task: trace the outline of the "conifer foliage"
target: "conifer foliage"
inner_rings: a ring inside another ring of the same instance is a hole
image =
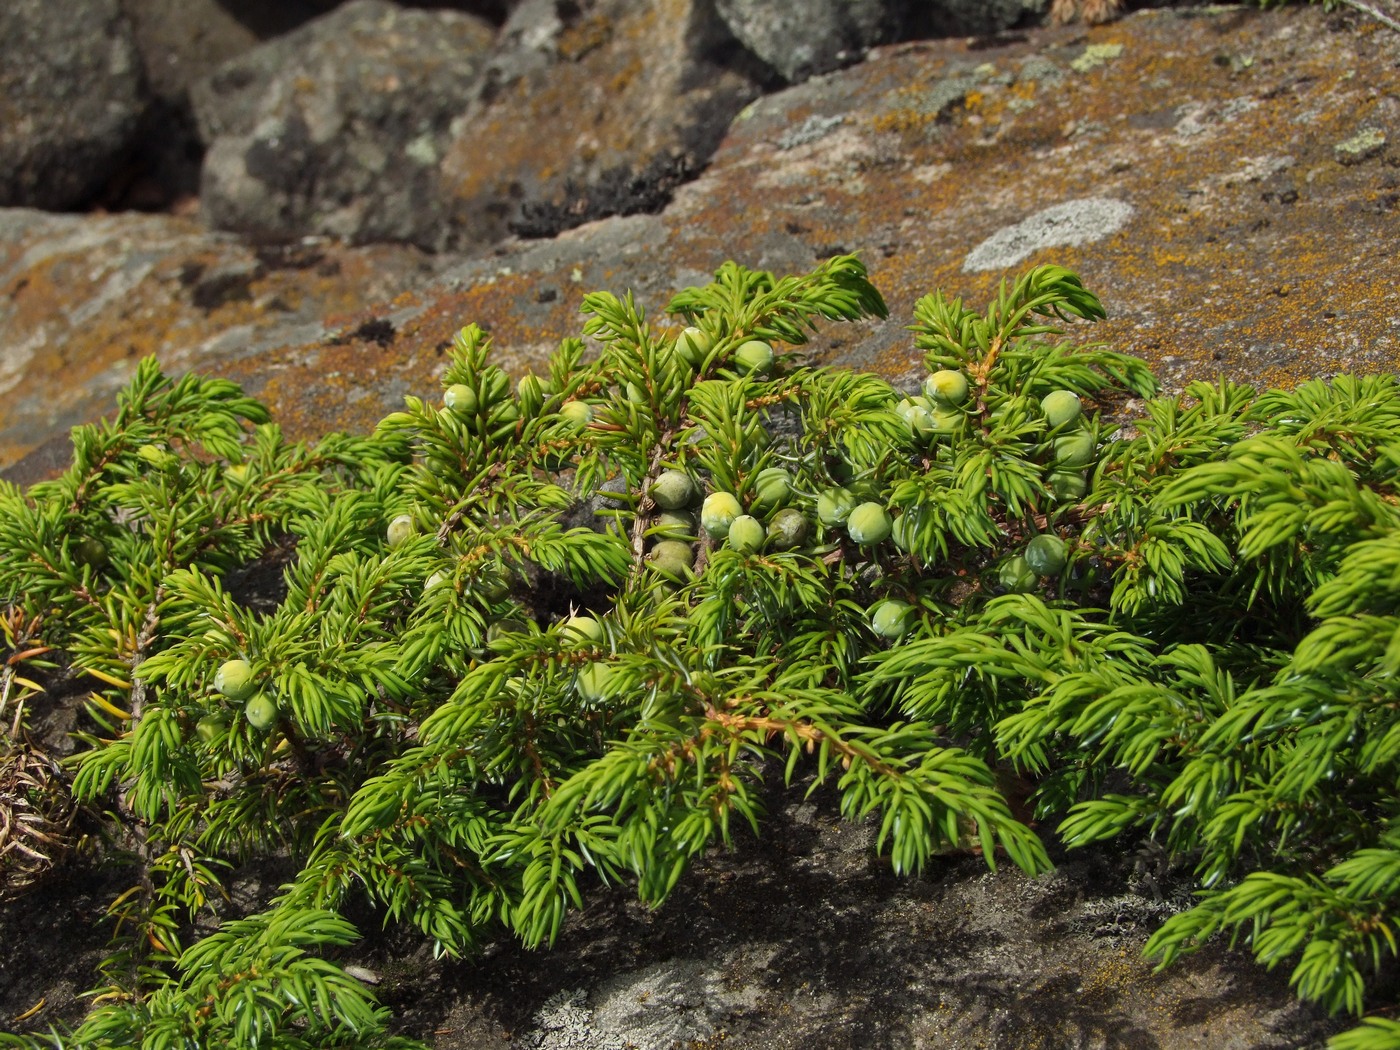
[[[289,444],[263,408],[226,381],[168,377],[146,360],[107,423],[75,429],[72,469],[27,491],[0,486],[0,623],[8,656],[0,675],[0,784],[30,778],[0,797],[0,892],[20,894],[69,854],[74,800],[105,827],[104,856],[129,865],[132,887],[112,902],[114,938],[89,1015],[74,1033],[0,1039],[27,1046],[408,1048],[368,986],[335,960],[360,936],[344,912],[369,905],[454,956],[502,935],[545,946],[587,894],[620,883],[660,906],[694,859],[744,828],[763,835],[762,782],[832,784],[846,818],[873,821],[894,871],[915,877],[937,851],[972,849],[1035,874],[1050,867],[1042,833],[1072,844],[1153,837],[1199,874],[1200,903],[1168,920],[1147,946],[1165,964],[1221,931],[1248,945],[1265,965],[1289,964],[1299,995],[1357,1015],[1395,946],[1392,914],[1400,884],[1400,688],[1400,392],[1393,377],[1335,379],[1262,394],[1225,380],[1162,398],[1143,363],[1103,347],[1067,343],[1062,326],[1102,318],[1102,305],[1068,269],[1041,265],[1004,287],[983,312],[936,292],[918,301],[911,332],[929,374],[919,391],[900,392],[878,376],[810,366],[797,349],[819,324],[886,316],[859,260],[841,255],[805,275],[780,278],[728,262],[708,285],[679,293],[655,326],[630,296],[586,295],[582,338],[565,338],[542,373],[514,380],[491,362],[490,339],[475,325],[460,330],[439,398],[409,398],[370,435]],[[33,738],[32,716],[65,687],[88,696],[77,751],[61,768]],[[239,914],[224,889],[244,864],[289,856],[298,873],[261,912]],[[1400,1046],[1395,1023],[1376,1016],[1333,1042],[1341,1050]],[[998,786],[1007,771],[1032,779],[1035,828],[1017,818]],[[249,593],[247,568],[286,561],[278,593]]]

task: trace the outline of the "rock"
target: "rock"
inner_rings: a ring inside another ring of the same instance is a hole
[[[116,0],[75,0],[61,5],[40,0],[6,0],[0,7],[0,205],[63,209],[82,207],[103,189],[132,148],[132,139],[147,100],[132,31]]]
[[[587,908],[570,916],[552,951],[528,951],[507,942],[477,961],[443,962],[365,944],[360,964],[379,972],[398,959],[403,986],[431,990],[392,1003],[410,1032],[435,1031],[438,1050],[618,1050],[710,1046],[736,1050],[866,1050],[870,1048],[1158,1048],[1162,1050],[1320,1050],[1326,1036],[1347,1025],[1294,1000],[1284,970],[1267,973],[1244,954],[1214,945],[1157,975],[1139,952],[1149,932],[1192,900],[1182,871],[1155,871],[1156,854],[1114,846],[1056,854],[1057,870],[1032,880],[1004,863],[991,873],[981,857],[955,853],[934,858],[923,877],[897,879],[872,851],[877,825],[841,821],[829,790],[804,801],[801,788],[765,793],[769,818],[760,837],[736,832],[734,850],[711,850],[658,910],[630,900],[625,889],[598,892]]]
[[[453,120],[467,105],[495,31],[484,20],[454,12],[405,10],[382,0],[354,0],[331,13],[227,63],[193,87],[194,111],[202,138],[209,143],[201,183],[201,212],[209,225],[262,239],[291,240],[303,235],[328,235],[354,242],[399,241],[440,248],[446,240],[447,201],[438,170]]]
[[[205,151],[192,111],[189,86],[209,77],[210,71],[268,40],[287,34],[339,5],[339,0],[241,0],[235,5],[213,0],[121,0],[123,10],[132,26],[145,78],[153,97],[136,132],[132,162],[105,190],[100,203],[106,208],[163,211],[196,208],[201,166]],[[507,0],[427,0],[418,6],[449,8],[499,24],[508,12]],[[258,101],[255,91],[249,105]]]
[[[743,50],[716,15],[708,0],[603,0],[591,5],[556,5],[545,0],[526,0],[503,28],[501,50],[492,60],[481,99],[454,126],[453,141],[444,155],[442,179],[452,196],[459,244],[493,242],[512,230],[533,237],[549,236],[605,215],[656,211],[670,199],[671,190],[704,167],[736,113],[758,94],[767,72]]]
[[[815,74],[824,73],[859,61],[871,46],[916,37],[986,36],[1006,30],[1044,7],[1044,0],[926,0],[920,4],[899,0],[797,0],[779,5],[759,0],[716,0],[716,7],[723,21],[745,47],[790,83],[800,82]]]
[[[892,309],[889,322],[822,326],[811,347],[824,361],[900,374],[920,370],[905,326],[917,298],[935,287],[984,304],[1002,279],[1040,261],[1069,265],[1105,301],[1109,320],[1071,332],[1147,358],[1171,386],[1219,374],[1270,385],[1343,370],[1382,371],[1400,364],[1400,336],[1388,307],[1400,269],[1390,248],[1400,217],[1400,179],[1392,145],[1400,134],[1399,85],[1390,36],[1357,17],[1296,8],[1143,10],[1105,28],[1036,28],[1021,42],[924,41],[876,49],[867,62],[761,98],[739,114],[702,177],[680,187],[665,212],[599,220],[550,240],[501,242],[492,255],[424,257],[408,249],[288,246],[283,263],[255,268],[269,252],[170,218],[55,218],[22,211],[0,212],[0,465],[9,465],[52,438],[61,450],[68,426],[106,411],[136,356],[156,351],[171,368],[198,367],[249,383],[297,438],[371,426],[407,392],[431,396],[453,331],[471,320],[490,325],[502,362],[517,373],[537,367],[562,336],[577,332],[579,296],[590,289],[633,290],[654,319],[674,290],[705,280],[725,258],[780,272],[801,272],[835,251],[860,250]],[[561,23],[541,36],[540,71],[559,40],[574,39]],[[526,62],[520,26],[512,54]],[[1365,133],[1353,152],[1333,149]]]
[[[695,1045],[718,1036],[734,1013],[757,1005],[757,996],[730,989],[721,968],[688,958],[654,964],[607,979],[596,990],[568,989],[555,993],[535,1014],[531,1044],[543,1050],[624,1050],[631,1048],[665,1048]]]
[[[869,47],[892,39],[902,22],[900,7],[885,0],[794,0],[790,3],[774,4],[758,0],[716,0],[716,9],[736,38],[790,83],[858,61]]]
[[[0,392],[8,395],[0,415],[0,462],[13,462],[16,451],[35,452],[31,468],[40,474],[65,465],[72,452],[66,435],[71,427],[111,411],[114,397],[141,357],[154,353],[177,371],[227,372],[243,359],[252,365],[242,374],[254,390],[276,373],[281,352],[334,339],[356,353],[379,352],[358,321],[345,331],[335,321],[368,300],[385,301],[408,290],[432,273],[436,263],[414,248],[389,245],[349,249],[327,240],[306,240],[291,246],[251,246],[229,235],[211,234],[192,220],[155,215],[79,216],[0,208]],[[384,402],[386,408],[401,407],[401,392]]]
[[[998,33],[1015,26],[1030,13],[1037,13],[1044,9],[1044,0],[934,0],[915,5],[916,15],[912,29],[919,37],[966,36],[986,36]]]
[[[134,133],[130,162],[106,188],[99,204],[112,209],[166,210],[191,206],[197,192],[204,147],[196,132],[188,98],[188,84],[222,62],[258,44],[259,37],[216,0],[121,0],[122,8],[131,26],[142,74],[152,99]]]
[[[985,36],[1010,28],[1023,18],[1028,10],[1039,10],[1043,5],[1031,0],[939,0],[924,7],[924,16],[934,24],[934,35],[963,36]]]
[[[248,5],[240,4],[238,18],[230,7],[215,0],[121,0],[123,9],[131,25],[147,85],[155,98],[174,103],[182,102],[191,84],[209,75],[209,71],[258,45],[270,31],[289,32],[299,24],[293,13],[300,13],[303,21],[313,14],[303,5],[287,2],[282,8],[289,18],[267,26],[255,20],[248,25]]]

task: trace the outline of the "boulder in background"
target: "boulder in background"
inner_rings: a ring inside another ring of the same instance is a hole
[[[0,206],[22,206],[61,210],[84,207],[99,193],[132,148],[132,140],[147,99],[132,30],[116,0],[73,0],[60,4],[39,0],[6,0],[0,6]]]
[[[743,49],[716,14],[710,0],[602,0],[594,5],[559,7],[544,0],[527,0],[508,20],[478,103],[456,123],[441,175],[454,197],[454,220],[463,244],[494,242],[512,231],[535,237],[548,236],[603,216],[660,210],[674,187],[703,169],[737,113],[771,80],[771,73]]]
[[[761,0],[716,0],[716,8],[727,26],[749,51],[764,61],[788,82],[797,82],[817,73],[830,71],[858,60],[867,48],[893,39],[904,21],[901,5],[887,0],[797,0],[779,5]]]
[[[397,241],[438,249],[446,242],[446,199],[438,173],[451,122],[466,107],[496,33],[485,20],[455,12],[402,9],[384,0],[355,0],[293,32],[231,60],[193,87],[194,110],[202,139],[209,143],[201,183],[201,214],[210,226],[262,239],[285,241],[304,235],[328,235],[352,242]]]

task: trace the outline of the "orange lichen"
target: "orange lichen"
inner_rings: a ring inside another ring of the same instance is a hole
[[[613,22],[602,14],[591,14],[566,27],[561,33],[557,45],[560,56],[569,61],[578,61],[588,54],[606,45],[613,35]]]

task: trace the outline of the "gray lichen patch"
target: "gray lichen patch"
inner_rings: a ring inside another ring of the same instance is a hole
[[[1334,145],[1334,153],[1339,163],[1346,164],[1354,164],[1359,163],[1375,155],[1384,147],[1387,140],[1385,133],[1377,128],[1364,128],[1351,137]]]
[[[968,255],[963,266],[964,273],[1003,269],[1015,265],[1042,248],[1082,245],[1103,239],[1122,228],[1135,211],[1130,204],[1110,198],[1084,198],[1064,202],[1046,209],[1014,225],[1001,229],[975,247]]]
[[[755,1006],[755,996],[731,989],[719,971],[694,960],[678,960],[611,977],[591,995],[581,989],[565,990],[550,998],[535,1015],[536,1031],[529,1037],[531,1045],[546,1050],[666,1050],[674,1046],[687,1046],[716,1037],[731,1013]]]

